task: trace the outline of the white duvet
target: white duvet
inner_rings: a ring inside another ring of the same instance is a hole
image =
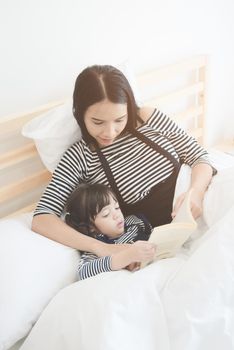
[[[234,168],[222,172],[222,177],[218,176],[214,179],[208,191],[204,204],[204,220],[199,222],[199,227],[196,233],[176,257],[156,262],[139,271],[132,273],[124,270],[116,272],[105,273],[89,279],[72,284],[61,291],[52,300],[44,311],[20,350],[120,350],[209,350],[234,350]]]

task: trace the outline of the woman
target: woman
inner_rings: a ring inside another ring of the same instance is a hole
[[[124,215],[139,214],[145,215],[152,226],[162,225],[171,221],[171,217],[175,215],[183,200],[183,194],[178,200],[173,210],[172,205],[177,176],[182,162],[189,164],[192,168],[191,186],[193,190],[191,207],[194,217],[198,217],[201,213],[203,197],[212,176],[212,169],[207,157],[207,152],[165,115],[158,110],[146,107],[139,108],[136,104],[132,90],[125,76],[117,69],[111,66],[93,66],[87,68],[77,77],[73,97],[73,113],[81,129],[83,138],[66,151],[54,172],[52,180],[46,189],[35,211],[32,227],[35,231],[61,243],[83,251],[88,251],[99,256],[106,256],[118,250],[124,249],[124,245],[109,245],[89,237],[84,236],[65,224],[60,218],[69,195],[81,182],[94,183],[102,183],[111,187],[115,193]]]

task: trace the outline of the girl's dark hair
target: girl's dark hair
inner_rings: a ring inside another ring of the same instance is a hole
[[[109,187],[102,184],[86,184],[84,183],[79,185],[77,189],[70,195],[66,204],[66,210],[65,221],[68,225],[82,233],[90,236],[94,236],[97,231],[94,225],[94,221],[96,216],[102,209],[104,207],[110,204],[110,196],[112,196],[114,200],[118,201],[117,200],[113,192]]]
[[[124,130],[123,129],[123,134],[126,130],[130,131],[136,128],[138,108],[132,89],[127,79],[121,71],[114,67],[109,65],[96,65],[85,68],[77,77],[73,94],[73,113],[75,118],[80,126],[83,138],[88,144],[92,143],[96,146],[96,140],[88,134],[84,121],[84,117],[85,113],[90,106],[105,99],[107,99],[113,103],[127,104],[128,121]]]

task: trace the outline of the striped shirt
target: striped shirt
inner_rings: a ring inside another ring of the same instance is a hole
[[[169,177],[173,171],[173,164],[166,158],[151,148],[136,137],[129,133],[119,138],[112,144],[103,148],[102,151],[108,162],[118,188],[125,203],[130,204],[135,203],[144,198],[149,192],[152,187]],[[62,213],[68,197],[71,193],[81,182],[94,183],[101,183],[106,185],[110,185],[98,157],[97,152],[91,150],[83,139],[70,147],[63,156],[53,174],[52,179],[41,198],[35,211],[34,215],[45,214],[51,213],[60,216]],[[159,110],[155,109],[149,120],[138,128],[139,133],[140,132],[166,150],[182,163],[186,163],[192,167],[198,163],[209,163],[207,151],[202,148],[193,137],[190,136],[173,121]]]
[[[139,217],[132,215],[125,218],[125,231],[120,237],[113,239],[108,239],[108,237],[103,235],[97,236],[97,239],[102,240],[103,236],[105,238],[105,242],[112,244],[116,244],[133,243],[139,239],[144,240],[148,239],[151,232],[152,228],[149,223]],[[111,266],[111,256],[106,256],[100,258],[93,254],[88,252],[86,252],[81,255],[78,266],[78,278],[81,280],[90,277],[94,276],[100,273],[112,271]]]

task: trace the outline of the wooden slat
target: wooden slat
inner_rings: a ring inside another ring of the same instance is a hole
[[[55,107],[57,107],[68,101],[68,99],[64,99],[62,100],[46,104],[34,109],[29,111],[25,113],[15,114],[0,118],[0,134],[3,134],[11,132],[12,133],[16,131],[21,129],[24,124],[33,118],[45,112],[46,112]]]
[[[197,100],[199,105],[203,105],[203,114],[201,120],[201,127],[203,128],[202,143],[205,148],[207,145],[207,133],[206,118],[205,118],[207,106],[206,107],[207,101],[207,71],[208,61],[206,65],[207,66],[201,67],[198,71],[198,81],[202,81],[204,85],[204,90],[200,95],[199,93],[198,98]]]
[[[37,203],[32,203],[34,204],[31,204],[14,212],[9,215],[8,215],[3,218],[12,218],[21,214],[28,213],[34,211],[35,207],[36,207]]]
[[[199,56],[197,56],[192,59],[186,60],[182,62],[172,65],[168,65],[158,69],[154,70],[148,71],[139,75],[136,80],[140,88],[142,87],[148,86],[162,80],[169,79],[184,72],[185,73],[189,71],[197,69],[206,65],[207,59],[207,57],[203,55]]]
[[[21,147],[18,149],[8,152],[4,154],[0,155],[0,170],[4,169],[13,165],[15,165],[23,161],[34,157],[37,156],[37,151],[35,146],[34,143],[30,143],[26,145]]]
[[[60,105],[68,101],[67,97],[66,99],[64,99],[48,103],[40,106],[29,111],[20,113],[21,114],[14,114],[3,117],[0,118],[0,125],[3,124],[19,119],[23,118],[27,115],[31,115],[35,114],[42,113],[50,109]]]
[[[196,128],[188,130],[188,133],[196,139],[197,139],[197,140],[201,138],[203,134],[203,132],[202,128]]]
[[[171,115],[172,119],[173,119],[179,122],[180,121],[184,121],[190,118],[194,118],[199,116],[202,115],[203,111],[203,106],[195,106],[197,107],[192,107],[188,108],[184,111],[179,113],[176,113]]]
[[[46,183],[50,180],[51,176],[51,175],[47,170],[43,170],[41,171],[36,173],[22,180],[17,182],[10,185],[5,186],[0,189],[0,203],[4,202],[8,200],[16,197],[30,190],[38,187]]]
[[[203,82],[197,82],[199,83],[192,84],[185,88],[183,88],[179,90],[174,91],[171,93],[164,95],[162,95],[156,98],[149,100],[144,101],[147,105],[152,106],[156,106],[160,105],[165,104],[174,100],[176,99],[180,100],[179,99],[191,96],[191,95],[195,95],[202,92],[204,87],[204,86]]]

